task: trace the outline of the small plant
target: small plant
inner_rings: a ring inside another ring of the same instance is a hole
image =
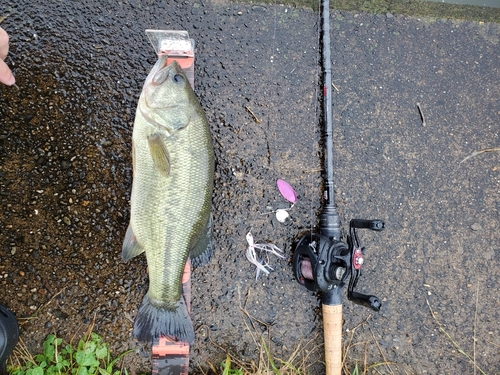
[[[76,348],[69,344],[63,345],[63,338],[58,338],[53,334],[48,335],[43,344],[43,353],[32,356],[24,345],[20,340],[20,348],[15,350],[8,366],[8,373],[11,375],[87,375],[91,374],[102,375],[120,375],[122,371],[113,369],[116,363],[132,350],[122,353],[116,359],[111,359],[111,354],[107,344],[103,342],[101,337],[97,334],[93,332],[89,332],[84,338],[80,339]]]
[[[243,375],[243,370],[242,368],[236,369],[232,369],[231,366],[231,360],[229,355],[227,355],[226,360],[226,361],[221,363],[221,368],[222,366],[223,371],[222,375]]]

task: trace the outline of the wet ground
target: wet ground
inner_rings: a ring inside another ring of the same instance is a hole
[[[271,352],[285,360],[299,341],[312,339],[322,331],[318,297],[295,282],[289,260],[296,240],[317,223],[321,192],[321,135],[319,119],[318,14],[310,10],[286,6],[185,1],[169,2],[37,2],[6,0],[0,6],[1,25],[11,34],[11,55],[7,61],[14,71],[19,89],[0,87],[0,300],[22,318],[37,315],[22,325],[22,338],[33,352],[39,351],[44,337],[53,331],[68,339],[95,319],[95,330],[113,344],[115,352],[138,347],[137,353],[126,357],[131,373],[150,372],[149,351],[130,337],[132,322],[148,283],[144,256],[125,264],[121,259],[121,245],[128,222],[131,179],[130,141],[135,109],[143,81],[156,59],[144,33],[145,28],[186,29],[196,41],[195,89],[211,123],[217,162],[213,203],[216,254],[209,266],[193,270],[193,319],[198,333],[191,351],[192,373],[198,373],[226,357],[223,348],[243,359],[256,358],[256,348],[239,305],[270,326],[257,325],[257,334],[269,331]],[[500,28],[498,24],[380,14],[331,11],[334,93],[335,181],[337,204],[345,229],[350,218],[385,218],[386,232],[360,234],[369,251],[360,290],[376,294],[385,302],[379,314],[344,301],[344,332],[358,326],[353,339],[360,344],[349,352],[349,363],[366,358],[369,363],[390,361],[392,373],[429,374],[474,374],[474,369],[440,330],[431,315],[427,300],[445,329],[486,374],[499,374],[500,200],[500,155],[497,149],[474,154],[482,150],[500,147]],[[276,272],[255,282],[255,270],[245,259],[246,233],[251,230],[257,242],[272,242],[285,250],[288,261],[272,260]],[[274,186],[278,177],[292,183],[300,198],[284,225],[265,212],[288,206]],[[322,373],[320,349],[308,357],[312,375]],[[257,124],[245,106],[261,121]]]

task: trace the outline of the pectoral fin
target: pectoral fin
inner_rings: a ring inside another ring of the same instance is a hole
[[[154,164],[160,173],[168,177],[170,173],[170,156],[168,150],[162,137],[159,133],[154,133],[147,138],[150,151]]]
[[[130,225],[129,225],[127,229],[123,245],[122,246],[122,257],[125,262],[136,256],[144,252],[144,248],[138,243],[136,238]]]

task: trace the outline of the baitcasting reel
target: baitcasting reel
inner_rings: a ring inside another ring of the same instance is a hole
[[[340,291],[346,284],[349,277],[347,293],[348,299],[357,304],[379,311],[382,303],[376,296],[362,294],[354,291],[360,276],[364,260],[365,248],[361,246],[356,230],[361,228],[382,231],[386,227],[383,220],[374,220],[352,219],[350,223],[350,230],[347,239],[347,244],[338,240],[330,239],[321,234],[309,234],[302,237],[296,247],[292,262],[295,276],[299,283],[312,291],[322,291],[324,297],[331,296],[329,298],[340,299]],[[331,301],[327,304],[341,304]]]

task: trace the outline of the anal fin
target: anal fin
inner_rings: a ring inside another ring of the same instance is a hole
[[[136,238],[130,225],[129,225],[127,229],[124,241],[122,247],[122,257],[125,262],[140,254],[144,252],[144,248],[138,243]]]
[[[210,214],[206,224],[202,232],[198,241],[193,247],[190,252],[191,260],[193,267],[197,267],[202,266],[208,263],[213,255],[212,234],[212,214]]]

